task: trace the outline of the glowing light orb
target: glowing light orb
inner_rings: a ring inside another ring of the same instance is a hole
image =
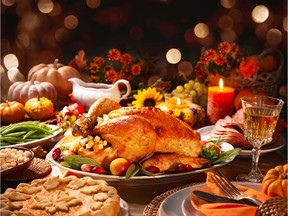
[[[168,51],[166,54],[166,58],[168,62],[172,64],[176,64],[180,61],[182,56],[180,51],[178,49],[174,48],[173,48],[169,50]]]
[[[209,27],[204,23],[199,23],[195,26],[194,31],[195,35],[199,38],[204,38],[208,36],[209,34]]]
[[[252,18],[254,22],[258,23],[262,23],[267,19],[269,15],[269,11],[267,7],[263,5],[259,5],[255,7],[252,12]]]

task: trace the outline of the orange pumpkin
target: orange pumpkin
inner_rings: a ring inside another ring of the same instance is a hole
[[[36,81],[44,82],[44,81],[52,83],[56,89],[58,97],[64,101],[69,99],[69,94],[72,93],[72,83],[67,80],[70,78],[74,78],[72,77],[80,78],[82,78],[81,77],[78,71],[74,68],[70,66],[65,66],[62,64],[58,63],[58,59],[56,59],[53,64],[40,64],[33,67],[32,67],[28,73],[28,80],[33,82]]]
[[[238,110],[242,108],[241,98],[245,96],[262,95],[267,95],[265,91],[258,91],[251,89],[250,89],[246,88],[248,89],[243,89],[238,92],[234,98],[234,106],[235,110]]]
[[[267,195],[274,197],[279,196],[283,196],[287,197],[288,179],[287,180],[288,170],[288,164],[284,164],[286,165],[279,165],[274,168],[270,169],[266,174],[263,179],[262,184],[262,192]]]
[[[45,97],[40,97],[42,98],[32,98],[28,100],[25,104],[25,109],[30,118],[34,120],[45,120],[53,116],[54,112],[54,106],[51,100]]]
[[[5,102],[0,104],[1,119],[1,123],[9,124],[11,123],[15,123],[19,122],[23,120],[25,116],[25,110],[24,105],[19,102],[15,101],[7,101]]]

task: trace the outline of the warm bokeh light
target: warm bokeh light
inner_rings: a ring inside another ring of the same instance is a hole
[[[193,70],[193,66],[192,66],[191,62],[187,61],[183,61],[179,63],[178,66],[178,70],[179,74],[185,77],[186,75],[186,77],[190,75],[191,74]]]
[[[57,16],[61,14],[62,10],[62,8],[60,4],[56,2],[54,2],[53,9],[49,14],[51,16]]]
[[[101,3],[101,0],[86,0],[86,2],[87,6],[94,9],[99,7]]]
[[[209,34],[209,28],[207,24],[203,23],[199,23],[195,26],[194,31],[195,35],[199,38],[204,38],[208,36]]]
[[[237,41],[237,35],[233,30],[230,30],[226,31],[222,31],[220,35],[222,40],[222,41],[226,41],[232,43]]]
[[[255,34],[256,34],[258,38],[265,40],[266,40],[266,34],[269,29],[269,28],[268,24],[264,23],[262,23],[256,26]]]
[[[287,27],[288,29],[287,25],[288,25],[287,21],[287,17],[286,16],[283,20],[283,29],[287,32],[288,30]]]
[[[16,0],[2,0],[2,4],[6,6],[11,6],[15,4]]]
[[[280,30],[273,28],[271,29],[267,32],[267,34],[266,39],[269,44],[276,45],[280,43],[282,39],[282,34]]]
[[[39,0],[38,5],[39,12],[40,10],[41,12],[46,14],[50,13],[53,9],[53,2],[50,0]]]
[[[59,28],[55,33],[55,40],[59,42],[65,41],[65,38],[66,40],[69,34],[68,31],[64,28]]]
[[[30,39],[28,34],[20,34],[17,36],[16,45],[20,48],[25,48],[29,47],[30,43]]]
[[[192,28],[190,28],[186,30],[184,34],[184,38],[187,43],[192,44],[194,40],[194,34],[195,36],[194,31],[194,29]]]
[[[19,64],[18,60],[15,54],[6,54],[8,55],[4,56],[3,63],[4,61],[4,66],[5,66],[7,70],[9,70],[13,68],[18,68]]]
[[[28,13],[25,13],[22,17],[21,23],[20,25],[25,29],[28,31],[30,31],[34,29],[39,26],[40,23],[39,18],[36,14],[27,12]]]
[[[256,6],[253,10],[251,16],[252,14],[252,17],[253,21],[257,23],[261,23],[265,21],[267,20],[265,19],[267,19],[269,15],[269,11],[267,7],[263,5],[260,5]]]
[[[233,7],[235,5],[236,1],[237,0],[220,0],[220,3],[223,7],[228,9]]]
[[[222,16],[218,21],[218,25],[220,29],[224,30],[228,30],[232,29],[234,24],[233,19],[229,16]]]
[[[72,30],[76,28],[77,28],[78,24],[78,18],[76,16],[72,15],[69,15],[65,17],[64,21],[64,25],[67,29]]]
[[[233,21],[235,24],[240,23],[243,19],[243,13],[238,9],[231,9],[228,14],[233,20]]]
[[[178,49],[174,48],[171,49],[167,51],[169,52],[166,53],[166,57],[167,61],[171,64],[176,64],[180,61],[182,57],[181,53]]]

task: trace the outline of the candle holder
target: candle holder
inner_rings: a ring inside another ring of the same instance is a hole
[[[165,93],[164,96],[165,104],[168,109],[173,109],[171,110],[178,109],[182,110],[180,109],[190,108],[190,107],[192,103],[192,96],[188,94],[181,94],[169,93]]]

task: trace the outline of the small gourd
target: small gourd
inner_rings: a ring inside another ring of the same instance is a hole
[[[26,112],[32,120],[46,120],[54,115],[54,105],[52,102],[52,101],[45,97],[40,97],[42,98],[36,97],[38,98],[32,98],[28,100],[25,104],[25,110]]]
[[[1,123],[7,124],[20,122],[21,121],[24,119],[25,115],[25,110],[24,105],[16,101],[7,101],[0,104],[1,119]]]
[[[286,165],[279,165],[274,168],[270,169],[266,174],[263,179],[262,184],[262,191],[267,195],[274,197],[279,196],[283,196],[287,197],[288,193],[288,181],[287,177],[288,173],[288,164],[284,164]]]

